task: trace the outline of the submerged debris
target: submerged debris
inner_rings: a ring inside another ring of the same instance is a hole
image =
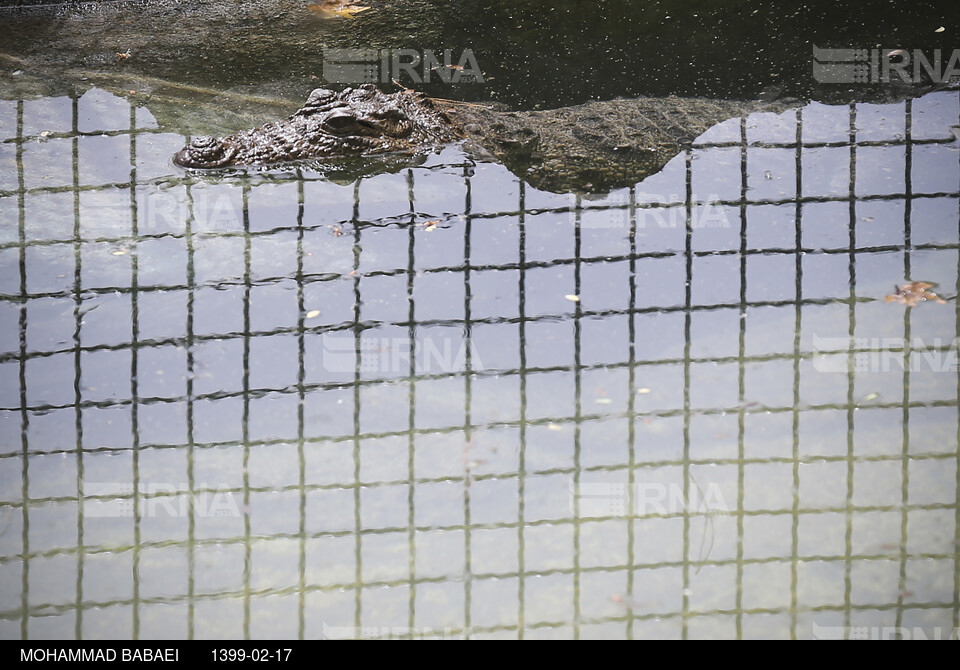
[[[896,302],[907,305],[909,307],[914,307],[920,302],[931,300],[940,304],[946,304],[947,301],[942,299],[929,289],[937,285],[933,283],[918,281],[920,282],[912,282],[896,288],[896,292],[886,296],[886,302]]]

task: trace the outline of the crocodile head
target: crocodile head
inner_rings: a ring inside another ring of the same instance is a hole
[[[203,169],[274,164],[289,161],[308,159],[330,159],[391,153],[424,153],[460,137],[460,132],[447,115],[435,102],[423,94],[405,90],[392,94],[384,94],[372,85],[363,85],[356,88],[348,88],[338,93],[328,89],[317,89],[312,92],[303,107],[286,119],[224,137],[197,137],[173,158],[174,163],[182,167]]]

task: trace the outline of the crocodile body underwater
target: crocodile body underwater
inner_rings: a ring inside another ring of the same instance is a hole
[[[536,188],[556,192],[601,192],[636,183],[657,171],[704,132],[722,121],[756,112],[781,112],[795,105],[765,102],[731,101],[677,97],[620,99],[589,103],[547,111],[509,112],[494,105],[437,100],[407,89],[387,95],[371,84],[336,92],[328,89],[315,89],[302,107],[286,119],[222,137],[197,137],[172,159],[182,168],[205,169],[273,165],[293,161],[399,154],[418,155],[431,153],[455,141],[466,140],[466,148],[493,157]]]

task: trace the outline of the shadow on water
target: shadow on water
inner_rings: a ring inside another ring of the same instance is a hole
[[[313,169],[186,175],[169,162],[189,131],[172,132],[147,106],[100,86],[0,100],[0,637],[135,637],[863,637],[898,627],[912,636],[948,637],[958,625],[957,544],[957,358],[960,153],[951,127],[960,123],[960,94],[953,89],[890,104],[804,105],[783,114],[757,114],[716,125],[659,173],[629,188],[591,197],[538,191],[496,163],[479,162],[455,145],[419,161],[361,174]],[[948,301],[907,307],[884,299],[906,281],[931,281]],[[483,5],[492,23],[502,3]]]

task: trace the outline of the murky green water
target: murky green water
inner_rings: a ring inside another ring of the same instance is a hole
[[[903,22],[872,11],[840,36],[829,19],[850,9],[809,4],[783,16],[745,3],[721,7],[560,3],[548,11],[533,3],[470,3],[427,22],[425,2],[393,3],[346,19],[322,20],[298,5],[246,3],[206,38],[193,31],[219,10],[202,4],[185,14],[179,31],[162,31],[164,6],[150,5],[132,22],[122,9],[10,18],[23,28],[0,39],[0,635],[6,638],[673,637],[949,637],[960,624],[957,307],[960,212],[960,94],[954,89],[909,98],[854,86],[855,102],[831,105],[845,88],[813,81],[810,46],[952,48],[956,27],[929,6]],[[812,100],[782,114],[757,114],[719,124],[658,173],[628,189],[588,196],[538,191],[504,168],[453,147],[422,160],[216,175],[186,174],[169,161],[190,135],[240,128],[288,113],[324,73],[317,46],[473,50],[486,83],[424,84],[433,95],[547,107],[642,93],[754,97],[771,87]],[[907,306],[885,299],[906,281],[929,281],[948,302]]]

